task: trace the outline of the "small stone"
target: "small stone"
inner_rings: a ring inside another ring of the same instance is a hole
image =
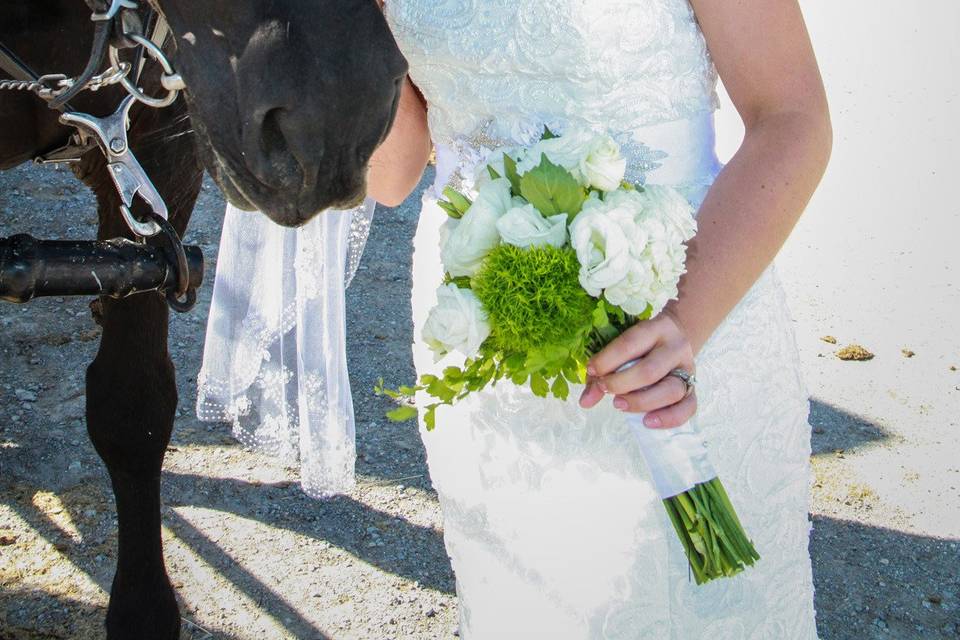
[[[902,355],[906,358],[912,358],[916,355],[914,351],[910,350],[910,349],[905,348],[901,350]]]
[[[820,340],[826,343],[833,344],[837,344],[837,338],[831,335],[825,335],[820,338]]]
[[[954,372],[957,371],[957,367],[953,365],[952,364],[949,368],[949,370]]]
[[[37,395],[33,392],[28,390],[22,389],[16,389],[14,392],[16,396],[20,401],[25,402],[37,402]]]
[[[428,618],[432,618],[435,617],[437,612],[432,607],[425,612],[425,616]]]
[[[889,560],[885,558],[881,558],[880,561],[881,564],[885,565],[889,565]]]
[[[814,434],[821,435],[825,433],[825,430],[821,427],[816,427],[812,430]]]
[[[926,601],[937,605],[942,604],[942,597],[937,594],[931,594],[926,597]]]
[[[874,354],[862,346],[857,344],[851,344],[837,351],[836,354],[839,359],[845,361],[867,361],[875,358]]]
[[[16,535],[0,535],[0,546],[9,546],[15,544],[19,538]]]
[[[75,473],[79,473],[82,469],[82,465],[80,461],[72,461],[68,467],[68,472]]]
[[[80,341],[87,342],[92,341],[98,339],[100,335],[100,331],[97,329],[90,329],[82,331],[78,334],[78,338]]]

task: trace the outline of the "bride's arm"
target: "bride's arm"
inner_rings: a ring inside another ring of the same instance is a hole
[[[832,134],[824,88],[798,3],[781,0],[751,0],[735,2],[692,1],[721,77],[745,125],[746,133],[741,147],[713,185],[698,215],[699,232],[692,243],[687,275],[682,281],[680,298],[670,308],[687,331],[696,353],[777,254],[799,218],[825,171],[832,144]]]
[[[386,139],[371,157],[368,175],[368,195],[381,204],[392,207],[401,204],[418,184],[428,161],[431,151],[431,143],[426,114],[426,107],[422,97],[408,77],[403,87],[396,117],[392,128]]]
[[[368,181],[368,195],[381,204],[391,207],[401,204],[418,184],[429,159],[432,146],[427,120],[426,102],[408,76],[404,83],[396,117],[390,132],[385,140],[372,156],[369,164]],[[383,0],[377,0],[383,10]]]
[[[695,413],[695,396],[682,400],[685,385],[667,373],[680,366],[692,371],[694,355],[771,262],[791,232],[823,174],[831,150],[832,133],[823,85],[799,6],[794,0],[741,0],[737,1],[691,0],[721,77],[745,124],[746,132],[742,145],[714,183],[698,214],[698,234],[691,244],[686,273],[681,282],[679,299],[670,304],[660,317],[631,329],[596,357],[590,365],[600,382],[590,387],[581,402],[592,407],[602,396],[600,387],[617,396],[616,404],[627,411],[649,411],[647,426],[679,426]],[[641,365],[618,374],[612,374],[620,365],[642,355]]]

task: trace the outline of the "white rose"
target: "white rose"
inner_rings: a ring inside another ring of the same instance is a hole
[[[437,361],[452,351],[457,351],[469,358],[477,355],[481,345],[491,333],[487,314],[475,294],[470,289],[462,289],[451,283],[440,287],[437,292],[437,304],[430,312],[422,330],[423,339],[435,354]]]
[[[586,132],[578,131],[573,131],[561,136],[539,141],[531,147],[518,162],[518,173],[522,175],[536,167],[541,163],[544,153],[552,163],[560,166],[570,171],[579,182],[586,186],[585,179],[580,170],[581,163],[591,151],[592,135]]]
[[[490,181],[482,187],[473,203],[457,224],[448,228],[450,233],[443,243],[441,249],[441,257],[445,270],[454,277],[475,275],[483,259],[500,243],[500,235],[496,226],[497,220],[511,207],[510,184],[506,178]]]
[[[506,212],[497,222],[497,228],[504,242],[518,247],[541,246],[549,245],[558,248],[566,245],[567,233],[566,226],[567,214],[560,214],[546,218],[530,203],[515,207]]]
[[[581,266],[579,277],[581,285],[591,296],[599,296],[604,289],[621,281],[626,275],[631,263],[631,243],[636,231],[636,226],[633,221],[634,211],[627,207],[612,207],[596,198],[590,198],[579,215],[575,219],[570,228],[571,244],[575,250]]]
[[[579,172],[588,186],[604,191],[614,191],[620,187],[626,171],[626,160],[622,157],[619,147],[611,137],[604,135],[600,135],[593,138],[586,154],[579,163]]]

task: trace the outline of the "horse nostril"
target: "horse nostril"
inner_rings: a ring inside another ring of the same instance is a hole
[[[272,108],[264,116],[261,124],[260,141],[263,152],[269,157],[273,156],[280,153],[285,153],[287,144],[279,119],[282,111],[282,108]]]
[[[255,132],[257,138],[251,139],[253,156],[247,158],[258,177],[266,184],[277,189],[301,189],[315,182],[317,156],[322,152],[322,145],[306,142],[312,138],[304,129],[291,111],[283,107],[274,107],[266,111],[259,121],[259,128]]]

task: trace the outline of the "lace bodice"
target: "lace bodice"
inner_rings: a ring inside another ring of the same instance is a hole
[[[428,100],[431,131],[435,141],[444,145],[476,134],[489,123],[493,137],[526,143],[541,132],[544,124],[562,131],[566,125],[597,129],[616,135],[714,110],[716,74],[692,9],[687,0],[434,0],[430,2],[387,0],[386,11],[398,43],[411,64],[411,76]]]

